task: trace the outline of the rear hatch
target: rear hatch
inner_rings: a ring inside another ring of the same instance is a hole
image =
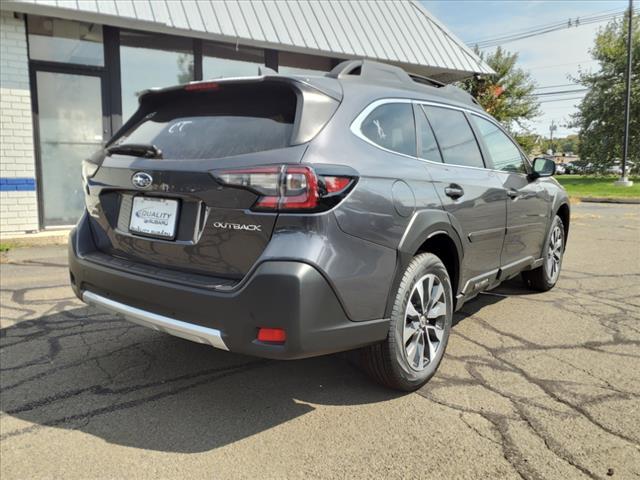
[[[139,109],[103,150],[84,163],[83,173],[87,195],[86,200],[93,235],[101,255],[116,259],[125,265],[147,265],[153,273],[169,270],[200,276],[209,276],[237,281],[249,271],[268,244],[278,215],[277,209],[252,209],[261,197],[259,190],[229,184],[219,178],[244,178],[227,174],[219,176],[226,171],[242,172],[244,168],[259,172],[300,163],[306,149],[306,145],[333,115],[340,101],[339,91],[285,77],[273,76],[214,82],[203,82],[146,93],[141,96]]]

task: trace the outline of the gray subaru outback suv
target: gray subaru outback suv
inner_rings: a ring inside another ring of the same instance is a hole
[[[554,163],[541,158],[531,163],[502,127],[460,89],[406,73],[401,68],[364,61],[349,61],[322,77],[283,76],[270,71],[254,77],[199,82],[142,93],[138,110],[106,146],[83,164],[86,211],[71,235],[69,251],[70,277],[75,294],[86,303],[123,315],[126,319],[155,329],[232,352],[278,359],[294,359],[356,349],[364,369],[384,386],[404,390],[418,389],[434,374],[445,352],[454,312],[475,295],[521,273],[530,288],[545,292],[557,283],[569,226],[568,196],[553,178]]]

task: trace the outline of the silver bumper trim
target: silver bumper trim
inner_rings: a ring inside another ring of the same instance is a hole
[[[83,301],[88,304],[99,308],[108,312],[122,315],[125,319],[134,323],[202,344],[208,344],[218,349],[229,350],[222,338],[221,330],[209,328],[185,322],[133,307],[96,294],[90,291],[84,291],[82,295]]]

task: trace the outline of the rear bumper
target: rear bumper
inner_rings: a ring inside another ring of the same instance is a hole
[[[121,315],[127,320],[149,328],[151,328],[199,343],[208,344],[216,348],[227,350],[228,349],[222,338],[222,334],[220,330],[201,326],[190,323],[184,322],[127,305],[86,290],[82,292],[82,300],[86,303],[103,310]]]
[[[95,250],[88,226],[83,220],[71,234],[69,245],[69,264],[72,286],[77,296],[85,302],[124,316],[128,320],[178,336],[234,352],[268,358],[283,359],[302,358],[349,350],[386,339],[389,323],[387,319],[355,322],[349,320],[329,283],[313,266],[301,262],[287,261],[268,261],[260,264],[239,288],[229,291],[197,287],[151,278],[90,261],[90,255],[85,253]],[[281,345],[259,342],[256,338],[259,327],[284,328],[288,339]]]

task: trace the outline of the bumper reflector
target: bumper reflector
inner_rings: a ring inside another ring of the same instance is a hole
[[[284,343],[286,340],[286,334],[285,330],[277,328],[259,328],[257,338],[257,340],[262,342],[279,343]]]

